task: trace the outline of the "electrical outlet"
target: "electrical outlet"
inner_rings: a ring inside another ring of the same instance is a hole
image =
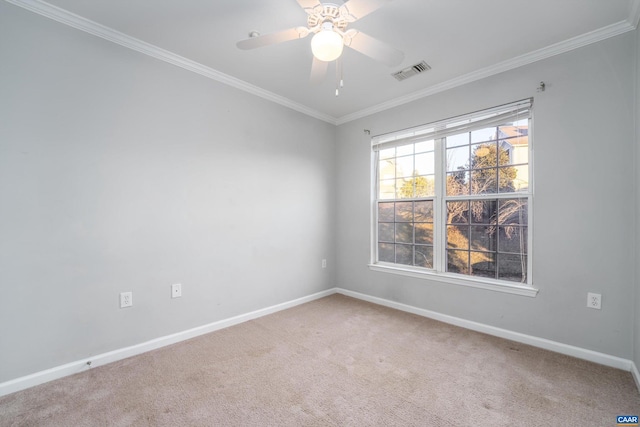
[[[171,288],[171,292],[172,298],[177,298],[182,296],[181,289],[181,284],[172,284]]]
[[[322,268],[326,268],[327,266],[327,261],[326,259],[322,259],[322,260],[321,264]]]
[[[132,292],[124,292],[120,293],[120,308],[124,308],[133,306],[132,299]]]
[[[590,308],[597,309],[601,309],[601,294],[592,293],[588,293],[587,300],[587,307]]]

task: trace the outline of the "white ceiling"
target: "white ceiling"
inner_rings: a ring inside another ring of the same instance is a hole
[[[239,50],[235,44],[254,30],[264,34],[306,24],[306,14],[295,0],[49,0],[48,4],[37,0],[6,0],[139,50],[159,49],[151,55],[165,57],[170,61],[204,74],[333,123],[340,123],[450,87],[540,59],[631,30],[637,26],[640,13],[639,0],[394,0],[349,26],[396,47],[405,53],[405,59],[399,66],[390,68],[346,47],[343,59],[345,87],[335,96],[335,74],[331,65],[325,82],[317,87],[308,83],[312,57],[309,45],[311,37],[253,50]],[[425,60],[433,69],[401,82],[396,81],[391,74],[421,61]]]

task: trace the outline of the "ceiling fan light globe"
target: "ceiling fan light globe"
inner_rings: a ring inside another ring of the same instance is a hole
[[[328,62],[336,60],[342,54],[343,48],[343,41],[341,36],[337,33],[331,30],[322,30],[314,35],[311,41],[311,47],[313,55],[320,61]]]

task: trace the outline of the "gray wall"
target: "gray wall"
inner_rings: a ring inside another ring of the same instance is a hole
[[[635,166],[634,92],[635,36],[632,32],[438,94],[340,126],[338,132],[338,285],[351,290],[522,333],[630,359],[633,355],[634,277]],[[370,217],[370,146],[363,129],[369,129],[372,136],[494,106],[534,96],[534,202],[533,281],[540,291],[536,299],[372,271],[368,269],[370,246]],[[587,291],[602,293],[603,305],[600,311],[586,308]],[[546,81],[547,92],[535,93],[540,81]]]
[[[335,286],[333,225],[335,221],[335,126],[317,120],[4,3],[0,2],[0,284],[0,382],[318,292]],[[118,309],[120,291],[133,291],[133,308]],[[183,298],[170,300],[170,284],[183,283]],[[321,270],[321,258],[329,259],[329,268]]]

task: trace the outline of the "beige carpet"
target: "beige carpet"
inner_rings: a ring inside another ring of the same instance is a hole
[[[0,426],[383,426],[615,426],[617,415],[640,413],[640,397],[630,373],[598,365],[338,295],[332,296],[200,337],[0,398]]]

